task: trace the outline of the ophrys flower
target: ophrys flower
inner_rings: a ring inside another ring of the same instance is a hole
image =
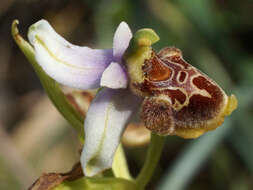
[[[114,154],[119,143],[122,132],[133,114],[137,112],[144,98],[142,109],[142,117],[146,126],[152,131],[161,135],[177,135],[186,138],[195,138],[210,130],[217,128],[223,121],[225,116],[228,115],[235,109],[237,102],[234,96],[228,97],[222,89],[214,82],[205,75],[183,60],[182,54],[177,48],[166,48],[162,50],[157,54],[150,46],[160,39],[152,29],[144,29],[140,30],[133,36],[127,24],[122,22],[116,31],[114,37],[112,49],[100,50],[77,46],[70,43],[57,34],[47,21],[41,20],[30,27],[28,35],[29,40],[34,47],[36,59],[46,73],[58,82],[64,85],[85,90],[102,87],[97,94],[90,106],[84,123],[85,131],[85,143],[81,158],[81,161],[85,175],[92,176],[106,169],[111,167]]]

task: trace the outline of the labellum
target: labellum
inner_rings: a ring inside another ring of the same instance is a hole
[[[142,74],[141,80],[136,81],[132,80],[131,85],[133,92],[141,96],[145,97],[142,106],[141,116],[146,127],[157,134],[164,135],[176,135],[185,138],[195,138],[210,130],[215,129],[223,123],[224,117],[230,114],[237,107],[237,101],[234,95],[228,97],[222,89],[214,81],[184,60],[181,52],[178,48],[168,47],[163,49],[157,54],[151,48],[151,56],[143,62],[141,66]]]

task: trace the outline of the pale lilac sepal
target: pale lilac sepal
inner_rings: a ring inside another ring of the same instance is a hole
[[[141,102],[140,98],[134,95],[126,89],[119,89],[115,90],[106,88],[103,88],[97,95],[90,106],[86,117],[85,124],[85,142],[81,156],[81,162],[84,172],[86,176],[93,176],[101,172],[106,169],[111,168],[113,160],[114,154],[120,142],[120,138],[132,114],[136,114],[136,110],[140,107]]]
[[[76,88],[83,89],[87,89],[98,88],[100,85],[100,79],[105,68],[112,62],[113,58],[113,54],[112,49],[104,50],[93,49],[86,47],[81,47],[71,44],[58,34],[55,31],[51,26],[46,20],[41,20],[31,26],[28,33],[28,37],[30,42],[35,48],[35,52],[36,60],[47,74],[61,84]]]
[[[116,31],[114,36],[113,43],[113,51],[114,61],[119,62],[119,64],[124,53],[127,48],[132,37],[132,33],[127,23],[125,22],[121,22]]]

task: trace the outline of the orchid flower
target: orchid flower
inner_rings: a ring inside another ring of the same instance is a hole
[[[41,20],[30,27],[28,34],[29,41],[33,45],[36,59],[38,63],[48,75],[59,83],[67,86],[84,90],[104,87],[99,90],[89,108],[84,122],[85,142],[81,157],[81,162],[85,176],[93,176],[112,166],[114,154],[120,142],[122,133],[133,115],[141,108],[141,115],[144,125],[155,134],[162,135],[176,135],[185,138],[196,138],[208,131],[215,129],[223,123],[225,116],[230,115],[237,106],[237,100],[234,95],[228,96],[221,87],[206,75],[185,61],[180,50],[173,47],[164,48],[157,53],[152,49],[151,45],[160,39],[152,29],[142,29],[137,31],[134,36],[126,23],[122,22],[118,27],[114,35],[113,48],[103,50],[77,46],[70,43],[56,33],[47,21]],[[152,136],[151,143],[156,141],[156,137]],[[145,168],[139,176],[145,176]]]
[[[104,87],[98,93],[91,104],[87,113],[84,124],[85,130],[85,142],[81,158],[82,167],[86,176],[92,176],[106,169],[111,167],[114,154],[119,144],[122,133],[131,116],[135,113],[140,106],[141,99],[133,94],[127,89],[128,83],[128,78],[122,57],[129,44],[132,34],[128,26],[125,22],[121,22],[116,31],[113,40],[113,49],[92,49],[88,47],[82,47],[71,44],[58,34],[55,31],[46,20],[41,20],[31,26],[28,33],[28,38],[30,42],[34,47],[36,60],[47,74],[61,84],[71,87],[84,90]]]

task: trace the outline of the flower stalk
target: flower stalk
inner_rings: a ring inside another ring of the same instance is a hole
[[[155,170],[158,163],[164,146],[166,136],[160,136],[153,133],[152,133],[151,137],[151,141],[149,146],[145,162],[139,174],[136,179],[136,183],[138,187],[138,189],[144,189],[150,180]]]

